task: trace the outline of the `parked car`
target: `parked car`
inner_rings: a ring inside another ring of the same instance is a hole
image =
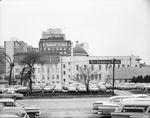
[[[12,117],[17,118],[29,118],[29,117],[26,112],[24,108],[16,107],[10,107],[8,106],[9,104],[4,105],[3,103],[0,103],[0,116],[2,115],[2,117],[1,116],[0,118],[3,118],[3,117],[6,118],[7,118],[8,115],[10,116],[8,118],[14,118]],[[19,117],[14,117],[14,115],[17,115]]]
[[[106,86],[103,84],[99,83],[98,85],[99,89],[100,92],[104,92],[104,94],[107,90]]]
[[[63,88],[61,84],[56,84],[54,87],[54,92],[57,92],[60,91],[58,92],[62,91]]]
[[[25,94],[29,92],[29,87],[25,86],[20,86],[22,87],[17,88],[16,92],[19,93]]]
[[[2,92],[4,93],[0,94],[0,98],[10,98],[17,99],[21,99],[25,96],[24,95],[20,93],[5,91],[7,92]]]
[[[136,89],[136,87],[135,83],[126,83],[122,86],[120,86],[120,89],[124,90],[135,89]]]
[[[86,86],[85,85],[80,83],[79,85],[78,83],[77,89],[79,92],[83,92],[87,91],[86,88]]]
[[[48,93],[53,91],[54,90],[54,86],[52,85],[48,85],[50,86],[45,86],[44,89],[44,93]]]
[[[0,114],[0,118],[19,118],[19,116],[18,115],[10,114]]]
[[[2,98],[1,100],[0,98],[0,103],[4,105],[4,107],[10,108],[11,109],[15,108],[20,109],[24,109],[24,111],[28,114],[30,118],[35,118],[35,116],[39,116],[41,114],[40,109],[39,107],[33,106],[28,106],[24,104],[21,104],[16,100],[9,98],[10,99],[6,98]]]
[[[149,96],[144,94],[135,94],[137,95],[134,94],[130,96],[123,96],[119,102],[115,102],[102,105],[101,104],[98,108],[98,114],[105,116],[109,116],[110,117],[111,116],[111,112],[114,112],[117,107],[119,107],[119,103],[126,101],[140,101],[138,100],[142,101],[146,101],[144,100],[150,101]]]
[[[99,88],[97,84],[90,84],[89,86],[89,90],[92,91],[99,91]]]
[[[112,104],[110,105],[115,104],[119,102],[124,98],[128,98],[132,96],[113,96],[109,98],[105,101],[95,101],[93,104],[93,108],[91,109],[95,110],[99,110],[99,107],[105,105],[107,105]]]
[[[77,86],[73,84],[69,84],[67,88],[69,92],[77,92]]]
[[[123,87],[125,83],[120,83],[116,84],[115,88],[118,89],[122,89],[122,85]]]
[[[32,91],[33,93],[37,93],[42,92],[42,90],[43,88],[39,86],[32,86]]]
[[[150,99],[144,98],[135,98],[137,99],[138,100],[134,100],[135,99],[134,97],[133,100],[132,100],[127,101],[129,100],[123,101],[118,105],[120,106],[116,108],[115,112],[111,112],[111,117],[114,118],[130,118],[130,116],[133,116],[144,115],[144,114],[149,112],[150,108]]]

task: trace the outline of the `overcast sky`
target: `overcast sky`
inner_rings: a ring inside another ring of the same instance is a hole
[[[45,31],[49,28],[61,28],[66,37],[67,40],[71,40],[74,44],[78,39],[79,43],[85,42],[89,43],[89,51],[91,56],[128,56],[133,55],[142,57],[142,62],[150,63],[150,0],[2,0],[0,3],[0,44],[3,45],[4,41],[8,41],[12,37],[16,37],[20,40],[22,40],[28,44],[38,48],[39,41],[42,36],[42,31]]]

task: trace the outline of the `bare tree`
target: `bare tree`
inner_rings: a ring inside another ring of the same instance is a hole
[[[9,79],[8,77],[9,81],[9,85],[11,85],[11,82],[12,72],[15,65],[13,60],[12,60],[8,54],[4,53],[3,52],[4,57],[5,55],[6,61],[9,65]]]
[[[87,92],[90,92],[89,87],[90,81],[92,81],[94,76],[97,74],[101,74],[98,70],[94,69],[90,66],[90,67],[85,68],[81,67],[79,67],[78,71],[77,71],[72,79],[72,80],[76,81],[85,85],[86,87]]]
[[[27,73],[24,75],[27,77],[24,77],[29,79],[30,94],[32,91],[32,77],[34,73],[34,69],[35,71],[34,66],[36,64],[42,64],[46,63],[45,59],[44,61],[41,54],[36,52],[29,52],[28,54],[27,52],[23,59],[19,61],[19,64],[23,66],[21,74],[22,74],[22,79],[25,71],[25,69]]]

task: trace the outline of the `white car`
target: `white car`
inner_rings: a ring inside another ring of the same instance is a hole
[[[90,84],[89,86],[89,90],[92,91],[99,91],[99,88],[97,84]]]
[[[97,111],[98,109],[99,111],[99,106],[109,104],[114,104],[119,103],[122,99],[132,97],[130,96],[113,96],[109,98],[105,101],[95,101],[93,104],[93,108],[92,109]]]
[[[68,91],[72,92],[73,91],[77,92],[77,86],[73,84],[69,84],[67,88],[68,90]]]
[[[41,114],[40,109],[39,107],[33,106],[29,106],[21,104],[16,100],[9,98],[2,98],[1,100],[0,98],[0,103],[4,105],[4,108],[11,109],[24,109],[25,113],[27,113],[28,114],[30,118],[35,118],[35,116],[39,116]],[[27,117],[22,117],[25,118]]]
[[[87,87],[83,84],[79,84],[77,87],[77,88],[79,92],[83,92],[87,91],[86,88]]]
[[[2,117],[6,118],[5,117],[7,118],[6,115],[7,114],[13,115],[17,115],[18,117],[19,118],[29,118],[29,117],[24,108],[20,107],[9,107],[11,103],[10,104],[8,103],[5,104],[0,102],[0,115],[4,115],[1,117],[0,118],[4,118]],[[12,117],[14,116],[10,117],[10,118],[14,118]]]

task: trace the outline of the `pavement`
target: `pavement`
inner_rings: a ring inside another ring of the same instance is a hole
[[[127,95],[132,95],[133,93],[127,90],[116,90],[115,88],[114,93],[117,95],[124,96],[122,95],[127,96],[125,95],[129,96]]]

